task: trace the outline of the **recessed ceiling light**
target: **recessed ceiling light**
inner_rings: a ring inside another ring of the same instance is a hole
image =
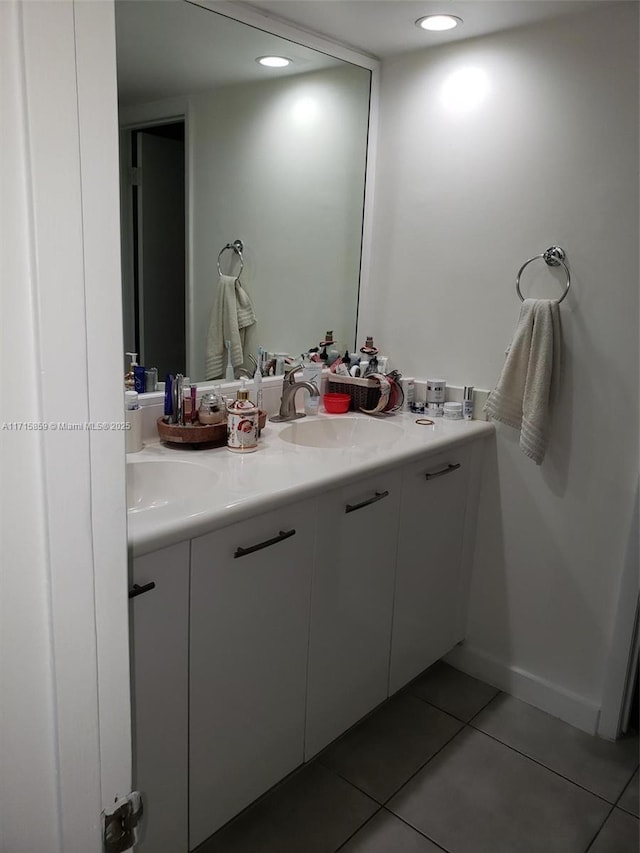
[[[420,18],[414,23],[418,26],[424,29],[432,31],[443,31],[454,28],[463,22],[460,17],[448,15],[431,15]]]
[[[291,62],[291,60],[287,58],[279,56],[262,56],[264,57],[259,57],[255,60],[261,65],[274,68],[280,68],[288,66]]]

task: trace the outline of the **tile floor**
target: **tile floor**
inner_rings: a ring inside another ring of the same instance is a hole
[[[588,735],[440,662],[327,748],[315,760],[295,772],[199,847],[198,853],[448,853],[638,853],[638,736],[611,743]]]

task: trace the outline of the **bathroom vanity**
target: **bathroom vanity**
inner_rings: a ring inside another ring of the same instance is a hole
[[[403,414],[379,421],[362,415],[312,417],[292,424],[267,424],[258,452],[240,458],[222,449],[194,452],[152,444],[130,459],[130,493],[129,531],[132,554],[132,584],[156,586],[131,600],[134,713],[134,783],[145,798],[147,830],[140,849],[157,853],[187,853],[283,777],[314,755],[463,639],[483,447],[494,428],[481,421],[438,422],[433,426],[417,426],[414,415]]]

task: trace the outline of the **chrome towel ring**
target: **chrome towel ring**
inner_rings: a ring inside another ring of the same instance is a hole
[[[237,239],[232,243],[227,243],[221,250],[218,255],[217,264],[219,275],[223,275],[220,263],[223,253],[228,250],[232,251],[240,258],[240,268],[235,278],[239,278],[244,268],[244,262],[242,253],[244,248],[243,242],[239,239]]]
[[[562,248],[557,246],[552,246],[544,252],[529,259],[522,265],[518,272],[516,280],[516,290],[521,301],[525,301],[520,289],[520,278],[522,273],[526,266],[538,258],[542,258],[548,266],[562,266],[566,274],[566,284],[564,292],[561,297],[557,300],[558,304],[564,300],[570,288],[571,283],[570,272],[565,260],[567,255]]]

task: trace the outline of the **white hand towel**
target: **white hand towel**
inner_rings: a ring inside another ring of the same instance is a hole
[[[244,346],[245,330],[256,322],[254,310],[249,296],[235,276],[220,275],[212,311],[207,344],[205,369],[207,379],[215,379],[223,377],[226,367],[226,359],[225,340],[231,341],[231,362],[233,367],[238,367],[243,363],[244,357],[243,350]]]
[[[484,408],[488,416],[520,431],[520,450],[538,464],[543,461],[548,441],[550,399],[554,367],[558,372],[561,341],[558,301],[526,299],[523,303],[517,327],[502,372],[495,389],[490,395]]]

